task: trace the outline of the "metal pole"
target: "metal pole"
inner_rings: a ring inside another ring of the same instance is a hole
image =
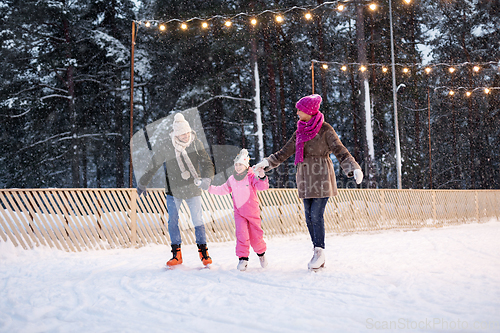
[[[430,115],[431,111],[430,96],[430,91],[429,86],[427,90],[428,98],[428,131],[429,151],[429,171],[430,183],[430,187],[428,188],[432,189],[432,162],[431,143],[431,120]]]
[[[397,181],[398,189],[402,189],[401,164],[401,156],[399,136],[398,120],[397,103],[397,98],[396,77],[395,68],[394,45],[393,29],[392,8],[392,0],[389,0],[390,22],[391,53],[392,73],[393,96],[394,114],[395,137],[396,151],[397,177]]]
[[[311,69],[312,73],[312,94],[314,94],[314,61],[312,61]]]
[[[134,100],[133,102],[134,82],[134,57],[135,39],[136,35],[135,30],[135,21],[132,21],[132,31],[131,54],[131,75],[130,84],[131,88],[130,93],[130,140],[129,145],[130,143],[129,168],[129,186],[131,189],[133,184],[132,178],[133,180],[132,173],[132,147],[133,125],[133,106]]]

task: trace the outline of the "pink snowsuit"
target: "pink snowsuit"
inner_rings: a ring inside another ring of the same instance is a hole
[[[237,241],[236,246],[236,255],[239,257],[248,257],[250,244],[257,255],[266,251],[266,244],[263,238],[263,232],[261,225],[259,203],[257,191],[267,190],[269,186],[268,178],[261,179],[253,173],[252,168],[248,168],[248,173],[242,180],[238,181],[232,175],[222,186],[210,186],[208,191],[212,194],[221,195],[232,193]]]

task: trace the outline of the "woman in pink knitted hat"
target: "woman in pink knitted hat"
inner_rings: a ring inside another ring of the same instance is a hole
[[[314,94],[301,98],[296,104],[298,119],[297,130],[281,150],[273,154],[253,167],[257,170],[262,168],[266,171],[277,167],[295,153],[296,179],[299,197],[303,200],[306,221],[308,229],[314,248],[314,254],[308,265],[308,269],[315,270],[325,266],[325,256],[324,252],[325,244],[324,212],[329,197],[337,195],[337,188],[334,168],[330,156],[331,152],[336,156],[343,170],[348,177],[354,177],[357,184],[361,183],[363,175],[360,167],[340,140],[332,126],[324,121],[324,115],[319,111],[322,100],[320,95]]]

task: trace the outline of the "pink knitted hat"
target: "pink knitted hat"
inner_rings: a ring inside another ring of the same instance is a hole
[[[319,108],[322,101],[322,100],[321,96],[317,94],[313,94],[313,95],[306,96],[300,99],[296,104],[296,108],[305,113],[313,116],[319,112]]]

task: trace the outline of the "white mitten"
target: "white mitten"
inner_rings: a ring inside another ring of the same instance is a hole
[[[200,188],[203,190],[207,191],[209,188],[211,184],[211,179],[209,178],[202,178],[199,187]]]
[[[263,169],[269,166],[269,163],[267,159],[264,159],[264,160],[260,162],[253,166],[253,168],[254,170]]]
[[[354,178],[357,184],[360,184],[362,182],[363,178],[363,171],[362,173],[361,169],[355,169],[354,172]]]
[[[259,178],[261,178],[261,179],[266,177],[266,175],[263,169],[259,169],[258,174]]]

